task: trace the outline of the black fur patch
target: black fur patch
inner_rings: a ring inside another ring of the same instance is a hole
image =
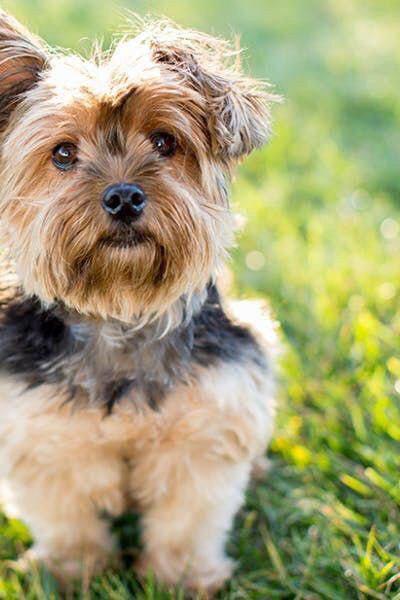
[[[0,367],[10,373],[23,376],[29,386],[58,382],[62,376],[62,372],[58,366],[62,357],[72,348],[73,344],[69,329],[61,319],[57,317],[54,311],[43,309],[39,300],[33,296],[28,298],[17,298],[1,308],[0,331]]]
[[[232,322],[223,311],[217,289],[214,285],[209,285],[207,298],[200,312],[186,325],[179,327],[160,339],[152,337],[152,332],[145,329],[133,333],[128,330],[118,350],[111,349],[104,363],[104,342],[98,343],[96,326],[72,319],[73,325],[69,324],[72,316],[59,307],[44,309],[37,298],[17,297],[0,307],[0,368],[25,380],[29,387],[46,383],[63,385],[73,399],[77,391],[83,388],[89,395],[90,401],[102,405],[110,412],[118,401],[129,393],[134,397],[144,398],[148,405],[156,410],[165,395],[177,381],[188,381],[196,364],[206,367],[225,362],[253,361],[261,368],[266,368],[264,356],[249,330]]]
[[[261,367],[265,367],[265,359],[252,334],[246,327],[233,323],[225,313],[222,307],[218,291],[215,285],[209,285],[207,299],[199,314],[193,317],[193,329],[194,333],[193,356],[194,360],[203,366],[208,366],[219,361],[226,362],[241,361],[245,355]]]

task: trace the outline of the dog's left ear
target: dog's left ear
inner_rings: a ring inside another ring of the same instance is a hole
[[[223,159],[237,159],[248,154],[254,149],[263,145],[269,138],[271,126],[270,105],[280,98],[270,92],[267,85],[245,76],[241,71],[239,63],[239,54],[231,49],[228,43],[207,35],[175,28],[167,26],[158,31],[152,40],[153,54],[156,60],[166,65],[183,76],[185,82],[204,96],[207,126],[209,131],[212,149],[216,155]]]
[[[272,96],[263,90],[260,84],[254,80],[240,76],[223,77],[210,73],[204,73],[201,78],[203,88],[210,110],[208,125],[211,132],[211,142],[214,152],[225,158],[237,159],[250,153],[255,149],[260,147],[268,141],[271,131],[271,123],[270,104]]]
[[[21,97],[35,85],[47,63],[48,59],[47,51],[41,41],[28,31],[16,19],[0,9],[0,132],[4,129],[11,114],[17,105]]]

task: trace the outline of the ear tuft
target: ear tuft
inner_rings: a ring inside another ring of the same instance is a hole
[[[220,153],[222,157],[236,159],[249,154],[255,149],[261,147],[268,141],[271,134],[271,104],[279,98],[268,91],[267,85],[252,79],[236,74],[222,92],[213,94],[209,100],[212,107],[212,118],[210,122],[214,133],[213,139],[215,151]]]
[[[150,42],[154,60],[165,65],[180,75],[186,83],[199,92],[205,100],[207,126],[210,134],[212,151],[222,159],[237,159],[264,144],[269,139],[271,128],[271,104],[281,99],[272,93],[269,85],[245,76],[242,71],[240,61],[240,51],[236,50],[226,41],[194,31],[181,29],[168,20],[146,26],[144,34]]]
[[[47,63],[48,56],[43,43],[26,29],[15,19],[0,9],[0,131],[4,129],[12,112],[23,94],[27,92],[35,85]]]

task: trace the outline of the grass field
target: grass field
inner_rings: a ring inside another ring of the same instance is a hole
[[[287,101],[275,110],[275,135],[269,147],[253,156],[241,169],[233,188],[234,203],[247,220],[233,259],[236,291],[242,295],[268,297],[280,324],[286,352],[282,362],[279,420],[271,450],[272,469],[265,481],[251,489],[230,541],[228,550],[238,561],[238,573],[219,597],[233,600],[283,598],[303,599],[400,598],[400,171],[400,3],[396,0],[263,0],[218,2],[214,0],[138,2],[127,1],[123,5],[142,13],[149,8],[188,25],[223,34],[240,31],[243,44],[249,48],[249,68],[261,77],[268,77]],[[85,49],[94,35],[109,39],[109,32],[121,23],[121,4],[91,0],[12,0],[1,3],[53,43]],[[44,572],[21,577],[5,563],[29,544],[29,534],[20,523],[0,516],[0,599],[58,598],[56,583]],[[112,600],[182,598],[182,593],[162,590],[151,580],[142,588],[128,571],[110,572],[95,581],[88,593],[77,592],[77,597]],[[136,523],[127,520],[115,526],[128,555],[136,538]]]

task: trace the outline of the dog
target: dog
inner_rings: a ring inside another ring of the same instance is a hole
[[[234,238],[234,219],[229,208],[228,187],[236,163],[269,139],[273,96],[268,86],[243,74],[237,53],[229,43],[201,33],[185,30],[168,21],[144,21],[137,33],[124,37],[107,52],[96,52],[89,59],[50,49],[6,12],[0,12],[0,208],[3,251],[0,284],[0,473],[11,509],[29,525],[35,541],[25,560],[45,565],[63,583],[104,569],[115,551],[106,516],[114,517],[135,507],[142,517],[143,552],[133,567],[140,574],[151,572],[163,583],[209,592],[218,589],[231,575],[234,564],[224,550],[233,519],[242,504],[252,469],[264,454],[272,432],[275,410],[275,323],[262,308],[246,303],[232,304],[223,299],[217,282]]]

